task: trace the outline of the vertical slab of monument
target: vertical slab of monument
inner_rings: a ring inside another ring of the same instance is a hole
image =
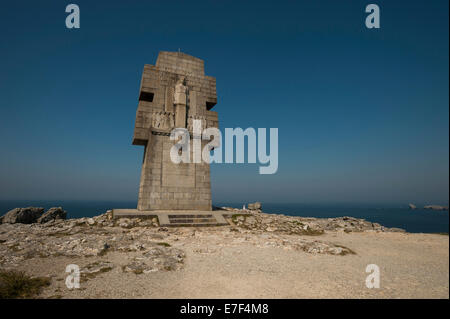
[[[202,129],[210,127],[218,127],[218,113],[210,110],[217,103],[216,86],[216,81],[214,77],[206,76],[204,72],[204,60],[179,52],[160,52],[155,65],[145,65],[142,76],[133,139],[133,145],[141,145],[145,147],[140,182],[137,211],[168,210],[172,211],[186,210],[210,211],[212,207],[210,181],[210,168],[208,162],[193,163],[193,149],[191,145],[190,163],[175,164],[170,159],[170,148],[177,142],[170,140],[170,133],[175,127],[186,128],[192,138],[193,134],[193,120],[200,120],[202,124]],[[201,140],[201,148],[208,142],[208,140]]]

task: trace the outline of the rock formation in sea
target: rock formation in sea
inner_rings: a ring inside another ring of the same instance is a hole
[[[428,205],[424,206],[424,209],[435,210],[449,210],[449,207],[448,206],[434,205]]]

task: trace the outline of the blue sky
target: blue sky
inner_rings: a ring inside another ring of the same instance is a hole
[[[65,199],[136,200],[144,148],[131,145],[141,75],[144,64],[154,64],[159,50],[182,51],[205,60],[206,74],[217,77],[218,102],[214,109],[219,112],[220,127],[279,127],[279,170],[275,175],[259,175],[257,164],[216,164],[212,166],[212,188],[214,202],[247,202],[251,201],[325,203],[341,202],[364,203],[448,203],[449,181],[449,86],[448,5],[446,1],[100,1],[74,1],[81,9],[81,29],[65,29],[65,1],[21,2],[1,2],[0,18],[0,199]],[[381,10],[381,29],[365,29],[365,5],[377,3]]]

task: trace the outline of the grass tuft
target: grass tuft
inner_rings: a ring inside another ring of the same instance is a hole
[[[158,242],[157,245],[166,247],[170,247],[172,246],[168,243],[164,242]]]
[[[4,270],[0,270],[0,299],[10,299],[33,298],[41,293],[42,288],[46,287],[50,285],[50,278],[42,277],[38,277],[34,278],[27,275],[23,272],[10,270],[8,271]]]

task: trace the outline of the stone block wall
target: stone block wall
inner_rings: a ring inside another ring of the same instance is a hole
[[[215,78],[204,75],[204,64],[203,60],[178,52],[160,52],[155,66],[151,65],[145,65],[142,77],[133,140],[133,144],[145,146],[144,158],[142,168],[138,204],[138,210],[211,210],[210,167],[205,163],[186,163],[174,164],[170,159],[170,149],[175,142],[170,140],[169,135],[171,131],[175,126],[175,114],[173,98],[174,87],[177,81],[181,76],[185,78],[187,93],[186,127],[190,132],[192,138],[192,123],[194,119],[202,120],[202,129],[209,127],[218,127],[218,116],[216,112],[210,110],[217,102]],[[193,158],[193,150],[191,145],[191,161]],[[209,141],[201,141],[203,146]]]
[[[170,156],[170,149],[175,142],[170,140],[168,136],[160,135],[153,135],[148,143],[144,156],[139,193],[138,210],[190,210],[194,209],[199,210],[211,210],[210,169],[209,165],[203,162],[199,163],[182,163],[176,164],[171,161]],[[191,159],[193,159],[193,150],[191,146]]]

